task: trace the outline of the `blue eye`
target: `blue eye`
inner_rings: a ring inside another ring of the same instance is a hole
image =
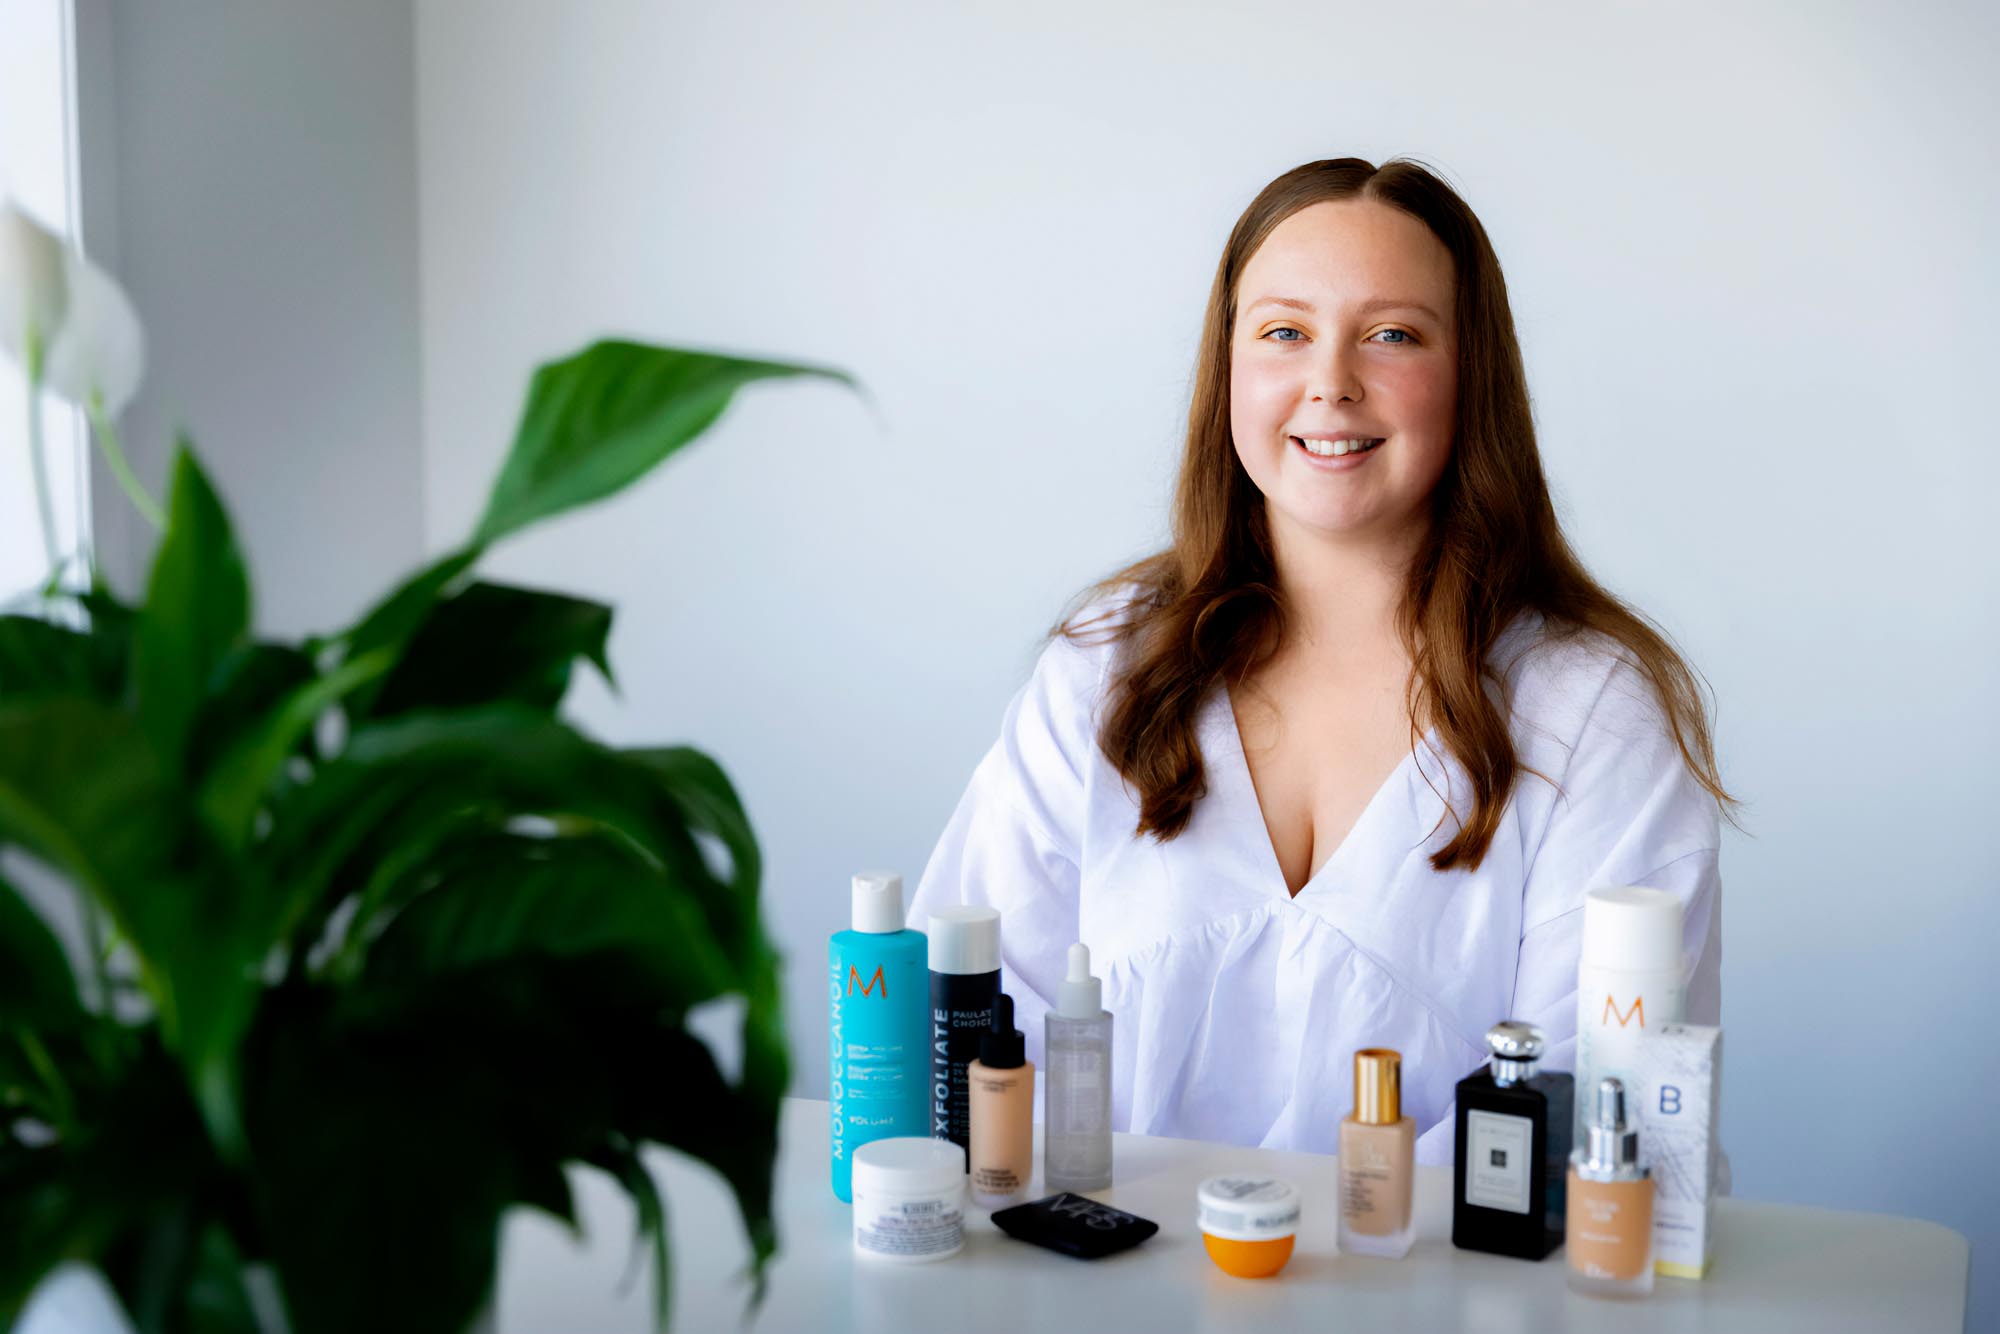
[[[1287,342],[1300,341],[1303,337],[1300,331],[1290,326],[1278,326],[1260,337],[1265,340],[1274,340],[1274,335],[1283,332],[1301,334],[1299,339],[1275,339],[1275,341]],[[1394,334],[1398,336],[1396,342],[1386,345],[1397,346],[1407,345],[1414,342],[1413,336],[1404,330],[1392,328],[1378,331],[1383,334]]]

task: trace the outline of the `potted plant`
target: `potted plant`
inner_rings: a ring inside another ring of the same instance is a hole
[[[755,1291],[776,1246],[770,1199],[779,1103],[788,1075],[777,957],[759,917],[759,848],[736,792],[715,760],[688,746],[613,748],[562,719],[558,708],[579,662],[610,678],[608,605],[476,577],[481,555],[527,526],[618,492],[700,436],[744,384],[799,374],[855,383],[839,370],[612,341],[545,365],[533,376],[513,445],[474,533],[342,630],[296,643],[254,635],[251,580],[221,500],[186,439],[178,442],[165,506],[151,506],[119,454],[112,419],[139,376],[140,332],[116,284],[17,210],[0,207],[0,339],[29,375],[88,407],[117,478],[163,525],[143,598],[122,602],[94,575],[53,577],[28,608],[0,617],[0,848],[58,887],[33,897],[0,878],[0,1324],[56,1265],[79,1258],[103,1271],[139,1330],[447,1331],[465,1328],[490,1303],[502,1211],[526,1203],[573,1222],[566,1166],[607,1171],[629,1192],[658,1271],[660,1322],[668,1312],[663,1202],[640,1158],[643,1145],[671,1145],[711,1164],[732,1186],[748,1233]],[[691,1009],[725,996],[742,1002],[740,1074],[731,1079],[684,1023]]]

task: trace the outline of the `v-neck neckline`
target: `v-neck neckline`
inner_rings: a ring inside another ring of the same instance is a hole
[[[1287,881],[1255,783],[1227,687],[1216,687],[1209,707],[1220,714],[1214,723],[1229,744],[1228,768],[1255,822],[1257,844],[1261,847],[1265,873],[1277,894],[1295,903],[1312,890],[1341,862],[1387,794],[1403,783],[1406,769],[1416,760],[1416,746],[1405,753],[1368,800],[1332,854],[1293,893]],[[1439,748],[1436,727],[1429,729],[1419,743],[1435,751]]]

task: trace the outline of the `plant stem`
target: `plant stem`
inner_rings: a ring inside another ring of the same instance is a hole
[[[43,423],[41,405],[45,350],[38,332],[31,328],[28,332],[26,347],[28,439],[28,449],[41,533],[51,581],[59,577],[61,560],[55,529],[55,517],[44,452]]]
[[[53,1100],[52,1110],[58,1123],[58,1131],[68,1139],[74,1132],[74,1103],[67,1085],[43,1044],[33,1032],[23,1030],[18,1033],[18,1039],[29,1060],[43,1080]]]
[[[94,389],[90,395],[88,410],[90,420],[114,476],[135,508],[157,531],[165,528],[165,516],[163,510],[142,485],[127,461],[114,425],[105,413],[101,395]]]

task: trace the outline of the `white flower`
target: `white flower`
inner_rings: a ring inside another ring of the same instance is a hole
[[[44,346],[67,306],[67,286],[61,239],[9,202],[0,203],[0,346],[26,367],[30,337],[39,339]]]
[[[10,201],[0,204],[0,346],[28,369],[31,348],[43,352],[42,379],[46,388],[78,406],[89,408],[93,394],[99,398],[104,416],[115,419],[136,391],[144,369],[144,336],[130,300],[111,277]]]

